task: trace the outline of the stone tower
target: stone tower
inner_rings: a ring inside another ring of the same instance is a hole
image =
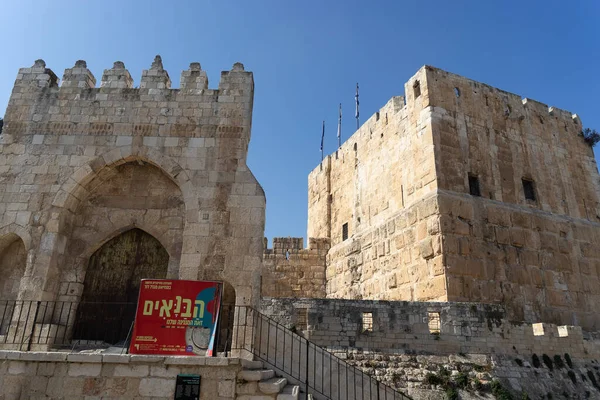
[[[309,204],[308,237],[330,238],[332,246],[327,257],[327,297],[398,300],[470,301],[506,304],[515,320],[581,325],[587,329],[600,329],[600,317],[596,310],[600,298],[600,178],[592,150],[580,134],[583,125],[577,115],[425,65],[405,85],[405,97],[394,97],[335,152],[324,160],[309,176]]]
[[[123,288],[114,282],[128,279],[133,282],[140,277],[221,280],[226,282],[226,296],[231,303],[250,304],[257,300],[262,259],[265,212],[265,198],[263,190],[246,164],[251,128],[254,86],[253,75],[237,62],[230,71],[222,71],[218,89],[209,89],[207,74],[197,62],[181,73],[181,88],[172,90],[169,76],[158,55],[149,70],[143,71],[139,88],[134,88],[132,77],[121,61],[103,73],[99,88],[85,61],[77,61],[73,68],[65,70],[61,85],[55,73],[40,59],[31,67],[20,69],[6,112],[0,150],[0,273],[7,278],[0,287],[2,299],[79,301],[82,295],[95,300],[120,299],[120,290],[135,292],[135,283]],[[124,278],[121,271],[130,267],[129,259],[147,269]]]

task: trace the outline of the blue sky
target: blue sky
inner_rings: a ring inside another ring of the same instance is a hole
[[[385,104],[390,97],[403,94],[403,84],[425,63],[579,114],[585,126],[600,129],[600,78],[598,73],[600,62],[600,2],[596,0],[547,1],[416,1],[412,0],[366,1],[198,0],[194,1],[116,0],[20,0],[3,2],[1,9],[0,116],[5,109],[18,68],[31,65],[36,58],[43,58],[59,76],[78,59],[84,59],[99,81],[103,70],[117,60],[123,61],[138,84],[142,69],[148,69],[154,56],[159,53],[173,81],[173,87],[178,87],[180,73],[193,61],[199,61],[208,73],[210,88],[217,88],[220,70],[228,70],[234,62],[241,61],[255,76],[255,106],[249,164],[265,190],[267,197],[266,236],[305,236],[307,211],[307,175],[320,161],[319,145],[322,119],[327,123],[325,150],[330,154],[336,147],[337,104],[342,102],[344,109],[344,138],[352,134],[355,83],[361,83],[361,115],[364,120]]]

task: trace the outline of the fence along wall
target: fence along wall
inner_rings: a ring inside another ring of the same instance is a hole
[[[445,355],[462,353],[469,354],[544,354],[569,353],[573,358],[594,359],[600,357],[600,334],[585,332],[578,326],[558,326],[551,324],[530,324],[508,321],[506,311],[502,306],[471,303],[402,302],[326,299],[263,299],[261,303],[262,312],[277,321],[301,332],[310,341],[335,352],[358,351],[398,354],[428,354]]]

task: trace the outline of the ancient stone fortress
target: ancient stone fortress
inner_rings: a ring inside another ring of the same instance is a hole
[[[392,98],[333,154],[328,156],[308,177],[308,243],[301,238],[274,238],[270,249],[264,236],[265,194],[246,163],[251,130],[254,78],[240,63],[221,73],[218,89],[209,89],[207,74],[197,62],[182,72],[180,89],[173,89],[159,56],[142,75],[138,89],[122,61],[104,71],[99,88],[83,60],[65,71],[61,82],[42,60],[19,71],[5,116],[0,145],[0,350],[0,393],[0,398],[172,398],[178,373],[202,375],[201,399],[297,399],[299,389],[319,399],[385,399],[391,387],[418,399],[443,399],[451,388],[470,396],[497,380],[514,394],[542,395],[561,392],[589,398],[600,394],[600,377],[594,368],[600,355],[600,318],[600,249],[600,181],[592,150],[579,135],[582,125],[576,115],[425,65],[405,85],[405,96]],[[224,304],[239,306],[222,320],[226,341],[220,358],[168,357],[74,352],[42,338],[91,339],[85,332],[111,329],[110,345],[126,338],[130,324],[115,325],[116,320],[133,320],[133,308],[116,311],[109,304],[135,305],[141,278],[220,280],[225,284]],[[285,370],[295,352],[304,354],[297,369]],[[309,379],[311,369],[314,377],[336,376],[319,385]],[[23,313],[25,300],[37,305],[33,314]],[[468,387],[461,386],[449,373],[467,378]],[[552,360],[570,365],[552,372]],[[61,317],[65,303],[69,305],[68,318]]]
[[[170,78],[158,56],[150,69],[143,72],[139,88],[133,88],[132,77],[121,61],[103,72],[100,88],[83,60],[65,71],[61,86],[56,75],[40,59],[31,67],[19,71],[6,113],[1,149],[1,231],[6,245],[0,268],[3,279],[0,299],[67,300],[130,301],[136,297],[140,277],[221,280],[235,286],[238,302],[248,304],[257,299],[262,262],[265,203],[265,194],[246,164],[251,124],[254,85],[252,73],[238,63],[229,71],[223,72],[217,90],[209,89],[206,72],[195,62],[181,76],[181,88],[172,90]],[[140,229],[135,235],[122,236],[133,229]],[[132,265],[138,266],[131,278]],[[96,266],[88,271],[88,264]]]
[[[596,330],[600,328],[600,246],[600,178],[592,149],[581,137],[582,125],[577,115],[425,65],[405,85],[405,97],[394,97],[333,154],[327,157],[309,176],[308,237],[330,238],[332,246],[327,256],[327,296],[335,298],[435,301],[468,301],[505,304],[513,320],[577,325]]]

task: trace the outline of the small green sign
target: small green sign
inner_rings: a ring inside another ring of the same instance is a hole
[[[201,379],[200,375],[188,374],[178,374],[176,381],[176,388],[174,398],[176,400],[200,400],[200,383]]]

